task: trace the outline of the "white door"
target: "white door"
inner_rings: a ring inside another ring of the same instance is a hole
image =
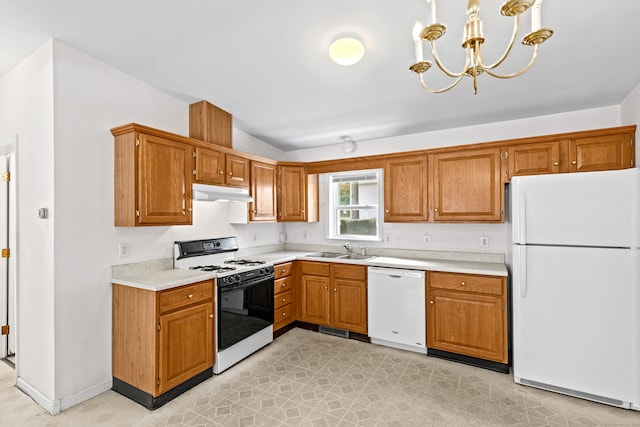
[[[512,235],[514,243],[567,245],[571,246],[640,247],[640,222],[638,218],[640,211],[640,169],[630,169],[610,171],[513,177],[511,185],[512,221],[513,230]]]
[[[514,377],[517,383],[524,380],[636,404],[640,402],[640,312],[640,251],[603,248],[521,246],[515,245],[513,249],[514,260],[513,279],[513,321]]]
[[[8,282],[9,264],[9,257],[4,254],[0,258],[0,325],[2,325],[3,333],[0,345],[0,358],[4,358],[13,353],[9,345],[9,338],[10,334],[6,334],[6,328],[10,328],[10,312],[11,300],[15,301],[9,290]],[[0,159],[0,249],[8,248],[9,194],[9,182],[8,178],[9,166],[9,157],[1,154]]]

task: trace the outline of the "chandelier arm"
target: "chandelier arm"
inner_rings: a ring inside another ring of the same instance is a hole
[[[510,53],[515,43],[519,29],[519,25],[520,15],[514,15],[514,26],[510,42],[506,50],[500,59],[491,65],[486,65],[482,63],[482,57],[483,56],[479,55],[481,67],[486,70],[490,70],[495,68],[502,64],[507,57]]]
[[[508,79],[519,76],[529,70],[532,66],[537,58],[538,54],[538,47],[537,43],[534,47],[534,52],[532,57],[529,63],[523,68],[519,71],[511,74],[503,75],[495,73],[488,69],[484,70],[493,77],[503,79]]]
[[[452,89],[454,87],[461,81],[463,76],[461,76],[457,77],[455,81],[450,85],[442,89],[436,90],[435,90],[431,88],[425,83],[423,77],[423,73],[419,74],[419,80],[423,89],[427,90],[428,92],[436,94],[438,93],[442,93]]]
[[[462,71],[458,73],[454,73],[448,70],[441,62],[437,54],[435,46],[435,41],[430,41],[432,55],[436,64],[442,72],[451,77],[457,78],[464,76],[464,75],[469,65],[469,54],[466,55],[465,64]],[[438,91],[434,93],[439,93]]]

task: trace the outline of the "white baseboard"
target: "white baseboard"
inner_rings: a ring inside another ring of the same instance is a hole
[[[16,386],[22,391],[29,396],[39,405],[52,415],[55,415],[80,403],[90,399],[112,388],[112,379],[75,394],[71,396],[60,399],[54,400],[49,399],[22,379],[19,376],[16,381]]]

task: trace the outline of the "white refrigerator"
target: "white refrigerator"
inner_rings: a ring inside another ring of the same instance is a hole
[[[515,382],[625,408],[640,410],[640,169],[515,177],[511,180],[513,259],[512,269],[513,349],[513,369]]]

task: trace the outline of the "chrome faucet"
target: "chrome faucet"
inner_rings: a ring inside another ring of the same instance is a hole
[[[349,255],[353,254],[352,249],[349,243],[348,242],[344,244],[344,246],[346,250]]]

